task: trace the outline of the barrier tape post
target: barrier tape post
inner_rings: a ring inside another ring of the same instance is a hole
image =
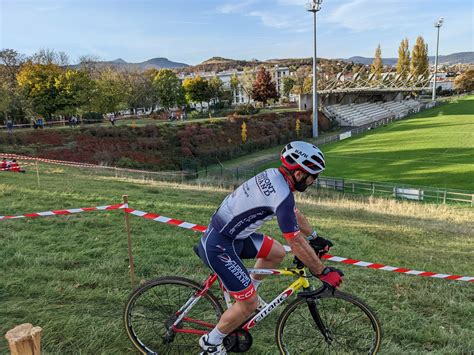
[[[40,187],[40,181],[39,172],[38,161],[35,162],[36,169],[37,181],[38,187]]]
[[[135,283],[134,261],[132,251],[132,247],[131,230],[130,226],[129,215],[126,211],[124,208],[124,210],[125,224],[127,233],[128,243],[128,252],[129,262],[130,274],[132,291],[134,289]],[[128,195],[123,195],[123,200],[124,204],[128,206]]]

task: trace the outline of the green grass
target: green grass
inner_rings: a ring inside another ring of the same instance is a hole
[[[324,173],[325,176],[338,177],[371,181],[405,183],[405,184],[474,191],[474,95],[418,113],[407,120],[399,121],[378,129],[338,142],[322,146],[323,151],[327,159],[327,169]],[[276,166],[279,162],[273,162],[257,168],[259,169]]]
[[[127,339],[122,325],[121,312],[130,289],[128,273],[127,246],[123,211],[89,212],[75,215],[1,221],[0,240],[0,334],[26,321],[43,328],[42,345],[44,354],[113,354],[136,353]],[[321,194],[297,199],[298,206],[322,234],[335,240],[332,254],[391,265],[443,273],[473,276],[474,237],[472,233],[474,216],[472,209],[358,197],[352,198],[321,192]],[[331,263],[343,269],[346,275],[342,289],[363,299],[375,309],[382,323],[384,334],[382,353],[468,353],[474,349],[474,285],[469,283],[411,276]],[[157,213],[204,225],[228,191],[210,187],[126,179],[90,174],[84,169],[49,167],[41,165],[41,188],[36,187],[36,174],[0,173],[0,216],[66,208],[94,206],[121,202],[121,194],[128,194],[132,208]],[[177,273],[199,281],[204,279],[208,272],[191,250],[201,234],[131,216],[136,272],[140,281]],[[275,354],[274,331],[278,310],[253,331],[254,344],[250,354]],[[290,279],[283,277],[266,280],[260,289],[264,297],[269,298],[288,284]],[[262,230],[281,240],[276,223],[272,222]],[[3,337],[0,343],[0,353],[7,353],[7,346]],[[290,257],[284,263],[290,265]]]

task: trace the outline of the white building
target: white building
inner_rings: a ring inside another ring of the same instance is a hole
[[[224,88],[231,90],[231,78],[235,75],[238,77],[242,76],[245,72],[244,71],[230,70],[216,73],[214,72],[197,73],[193,73],[188,75],[181,75],[179,79],[183,80],[190,77],[195,78],[193,77],[199,76],[206,80],[210,79],[215,76],[219,78],[223,82]],[[268,70],[271,74],[272,78],[275,83],[277,91],[281,97],[283,89],[283,78],[290,75],[290,71],[288,67],[282,67],[276,66]],[[241,86],[239,89],[233,92],[233,105],[249,103],[253,103],[254,102],[245,91]],[[254,69],[252,72],[255,75],[258,69]],[[203,105],[206,107],[206,104]]]

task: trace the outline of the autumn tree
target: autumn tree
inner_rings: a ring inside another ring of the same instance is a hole
[[[282,80],[283,84],[283,87],[282,92],[283,96],[288,98],[295,84],[295,79],[289,76],[285,76]]]
[[[68,115],[80,113],[79,111],[84,110],[88,111],[90,106],[95,85],[86,71],[68,69],[59,74],[59,75],[55,80],[55,88],[57,91],[57,95],[55,99],[56,103],[56,109],[55,113],[58,113]]]
[[[157,99],[156,90],[154,84],[154,76],[152,72],[131,71],[123,73],[125,81],[128,86],[127,106],[132,109],[143,108],[148,108],[152,107],[157,103]]]
[[[418,36],[415,44],[412,51],[411,67],[411,72],[416,78],[422,74],[425,78],[428,74],[429,65],[428,54],[428,45],[424,41],[423,37]]]
[[[0,51],[0,88],[1,92],[0,99],[1,103],[0,112],[0,116],[3,116],[5,119],[10,118],[15,121],[20,122],[25,120],[25,114],[24,109],[25,105],[25,98],[21,90],[18,85],[17,79],[17,75],[26,59],[24,56],[12,49],[4,49]]]
[[[210,100],[212,100],[214,104],[223,100],[224,94],[224,88],[222,80],[219,77],[215,76],[208,80],[209,94]]]
[[[376,47],[375,56],[373,62],[371,66],[371,73],[374,73],[376,78],[380,80],[383,68],[383,66],[382,57],[380,44]]]
[[[275,83],[272,79],[271,74],[262,66],[258,71],[256,75],[256,79],[253,85],[252,90],[252,99],[256,101],[261,102],[265,106],[268,100],[274,99],[275,100],[279,98],[279,95],[276,89]]]
[[[52,63],[46,64],[39,64],[33,63],[31,60],[24,64],[17,75],[18,84],[29,103],[32,111],[42,115],[47,118],[51,118],[53,113],[61,106],[58,100],[59,91],[56,84],[63,70],[56,64]]]
[[[469,68],[466,72],[462,74],[457,76],[454,81],[454,85],[455,89],[459,92],[467,92],[474,91],[474,68]]]
[[[109,68],[105,68],[98,73],[98,77],[94,79],[95,91],[91,101],[91,110],[105,114],[119,111],[127,108],[127,104],[126,99],[129,93],[128,91],[128,87],[123,77],[117,72]]]
[[[209,87],[209,83],[200,76],[196,76],[195,78],[186,78],[183,82],[183,86],[186,98],[190,102],[201,103],[201,110],[203,106],[203,102],[209,102],[211,98]]]
[[[162,69],[158,71],[153,80],[153,85],[156,91],[158,101],[160,105],[167,110],[171,108],[185,103],[184,90],[178,77],[172,70],[168,69]]]
[[[404,77],[405,79],[410,71],[410,52],[409,47],[408,38],[406,38],[401,41],[398,51],[398,59],[396,67],[397,73],[402,75],[403,79]]]
[[[292,93],[299,95],[311,92],[311,88],[310,91],[306,91],[308,86],[308,81],[311,76],[311,71],[310,67],[306,66],[297,69],[294,74],[293,78],[294,80],[294,84],[292,89]]]
[[[239,82],[242,90],[246,95],[248,99],[248,103],[249,102],[252,95],[253,85],[256,79],[255,74],[253,70],[249,68],[244,68],[244,70],[243,74],[238,77]]]

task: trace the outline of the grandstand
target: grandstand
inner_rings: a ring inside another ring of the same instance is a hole
[[[410,100],[381,102],[381,101],[373,103],[369,102],[358,104],[350,104],[344,105],[338,104],[325,106],[325,113],[331,118],[335,119],[342,126],[362,126],[386,118],[400,118],[414,112],[418,112],[422,108],[423,104],[417,100],[409,99]]]

